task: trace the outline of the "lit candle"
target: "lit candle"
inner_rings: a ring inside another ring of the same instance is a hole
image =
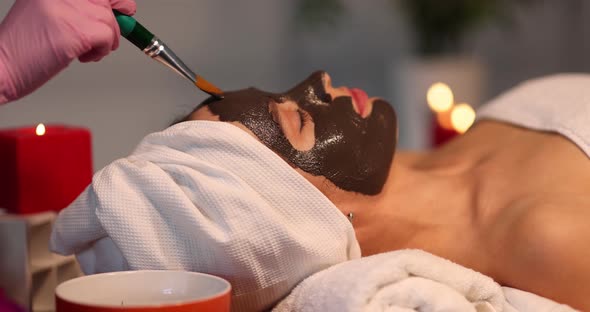
[[[437,113],[440,113],[448,111],[451,109],[454,103],[454,95],[450,87],[443,83],[439,82],[430,86],[427,92],[427,102],[431,110]]]
[[[430,86],[426,94],[426,99],[429,107],[434,114],[431,127],[433,132],[431,137],[433,146],[438,146],[446,142],[452,138],[457,134],[452,127],[450,115],[454,104],[454,95],[450,87],[446,83],[438,82]]]
[[[451,123],[454,130],[461,134],[466,132],[473,124],[476,118],[476,114],[474,110],[470,105],[466,103],[456,105],[451,112]]]
[[[459,134],[453,127],[451,123],[451,111],[439,113],[433,116],[433,120],[432,129],[433,130],[432,137],[432,146],[438,146],[442,145],[455,137]]]
[[[462,103],[453,106],[451,110],[437,114],[434,119],[434,127],[433,145],[438,146],[447,142],[453,138],[466,132],[473,124],[476,118],[476,114],[473,108],[468,103]]]
[[[5,129],[0,130],[0,207],[12,213],[25,214],[51,210],[58,211],[64,208],[74,200],[90,183],[92,175],[91,134],[87,129],[60,125],[46,125],[40,124],[36,127]]]
[[[428,105],[435,115],[434,116],[432,126],[433,132],[432,143],[435,147],[443,144],[455,137],[467,131],[475,121],[476,113],[469,104],[463,103],[455,105],[454,100],[454,94],[449,86],[441,82],[437,82],[430,86],[427,92],[426,97]]]

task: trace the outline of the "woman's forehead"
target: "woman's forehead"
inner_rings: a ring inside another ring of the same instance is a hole
[[[316,93],[325,93],[325,80],[327,76],[326,72],[321,71],[314,72],[306,78],[297,83],[291,88],[282,92],[272,92],[253,87],[229,91],[225,92],[225,95],[247,94],[253,92],[265,94],[271,96],[279,102],[283,102],[290,96],[294,96],[298,97],[302,94],[309,94],[312,90]],[[213,96],[206,99],[198,105],[198,107],[211,104],[211,103],[215,102],[223,100]],[[297,99],[290,98],[296,101]],[[326,94],[322,94],[323,97]]]

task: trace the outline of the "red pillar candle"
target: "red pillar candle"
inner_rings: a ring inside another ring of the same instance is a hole
[[[36,134],[36,127],[32,127],[0,130],[0,207],[5,209],[12,213],[25,214],[51,210],[58,211],[70,204],[90,183],[92,176],[91,134],[87,129],[60,125],[50,125],[45,127],[45,133],[41,135]]]
[[[443,145],[460,134],[457,131],[453,129],[450,123],[450,120],[448,120],[448,124],[443,125],[442,123],[447,121],[445,120],[440,120],[449,117],[444,113],[439,113],[438,115],[434,115],[431,126],[432,132],[432,146],[437,147]]]

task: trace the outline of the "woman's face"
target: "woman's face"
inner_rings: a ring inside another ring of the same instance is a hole
[[[332,87],[329,75],[324,72],[316,72],[287,92],[278,94],[266,92],[253,88],[224,93],[223,100],[208,99],[189,116],[188,120],[217,120],[234,123],[250,133],[294,167],[303,171],[306,178],[316,185],[326,179],[341,190],[369,195],[375,195],[380,193],[386,181],[393,158],[397,140],[397,123],[395,111],[387,102],[377,98],[369,98],[362,90],[343,87],[336,88]]]

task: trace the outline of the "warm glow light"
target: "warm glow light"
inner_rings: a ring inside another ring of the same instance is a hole
[[[473,108],[469,104],[463,103],[455,106],[451,113],[451,122],[453,127],[457,132],[462,133],[466,132],[470,128],[474,122],[476,117],[476,114]]]
[[[46,129],[43,123],[40,123],[36,128],[36,134],[39,136],[43,136],[45,134],[46,130]]]
[[[437,122],[441,128],[448,130],[454,130],[454,128],[451,121],[451,111],[446,111],[444,112],[438,113],[436,114]]]
[[[434,84],[428,89],[427,94],[427,101],[430,108],[434,111],[439,113],[450,110],[453,105],[454,100],[454,96],[452,91],[449,86],[443,83],[439,82]]]

